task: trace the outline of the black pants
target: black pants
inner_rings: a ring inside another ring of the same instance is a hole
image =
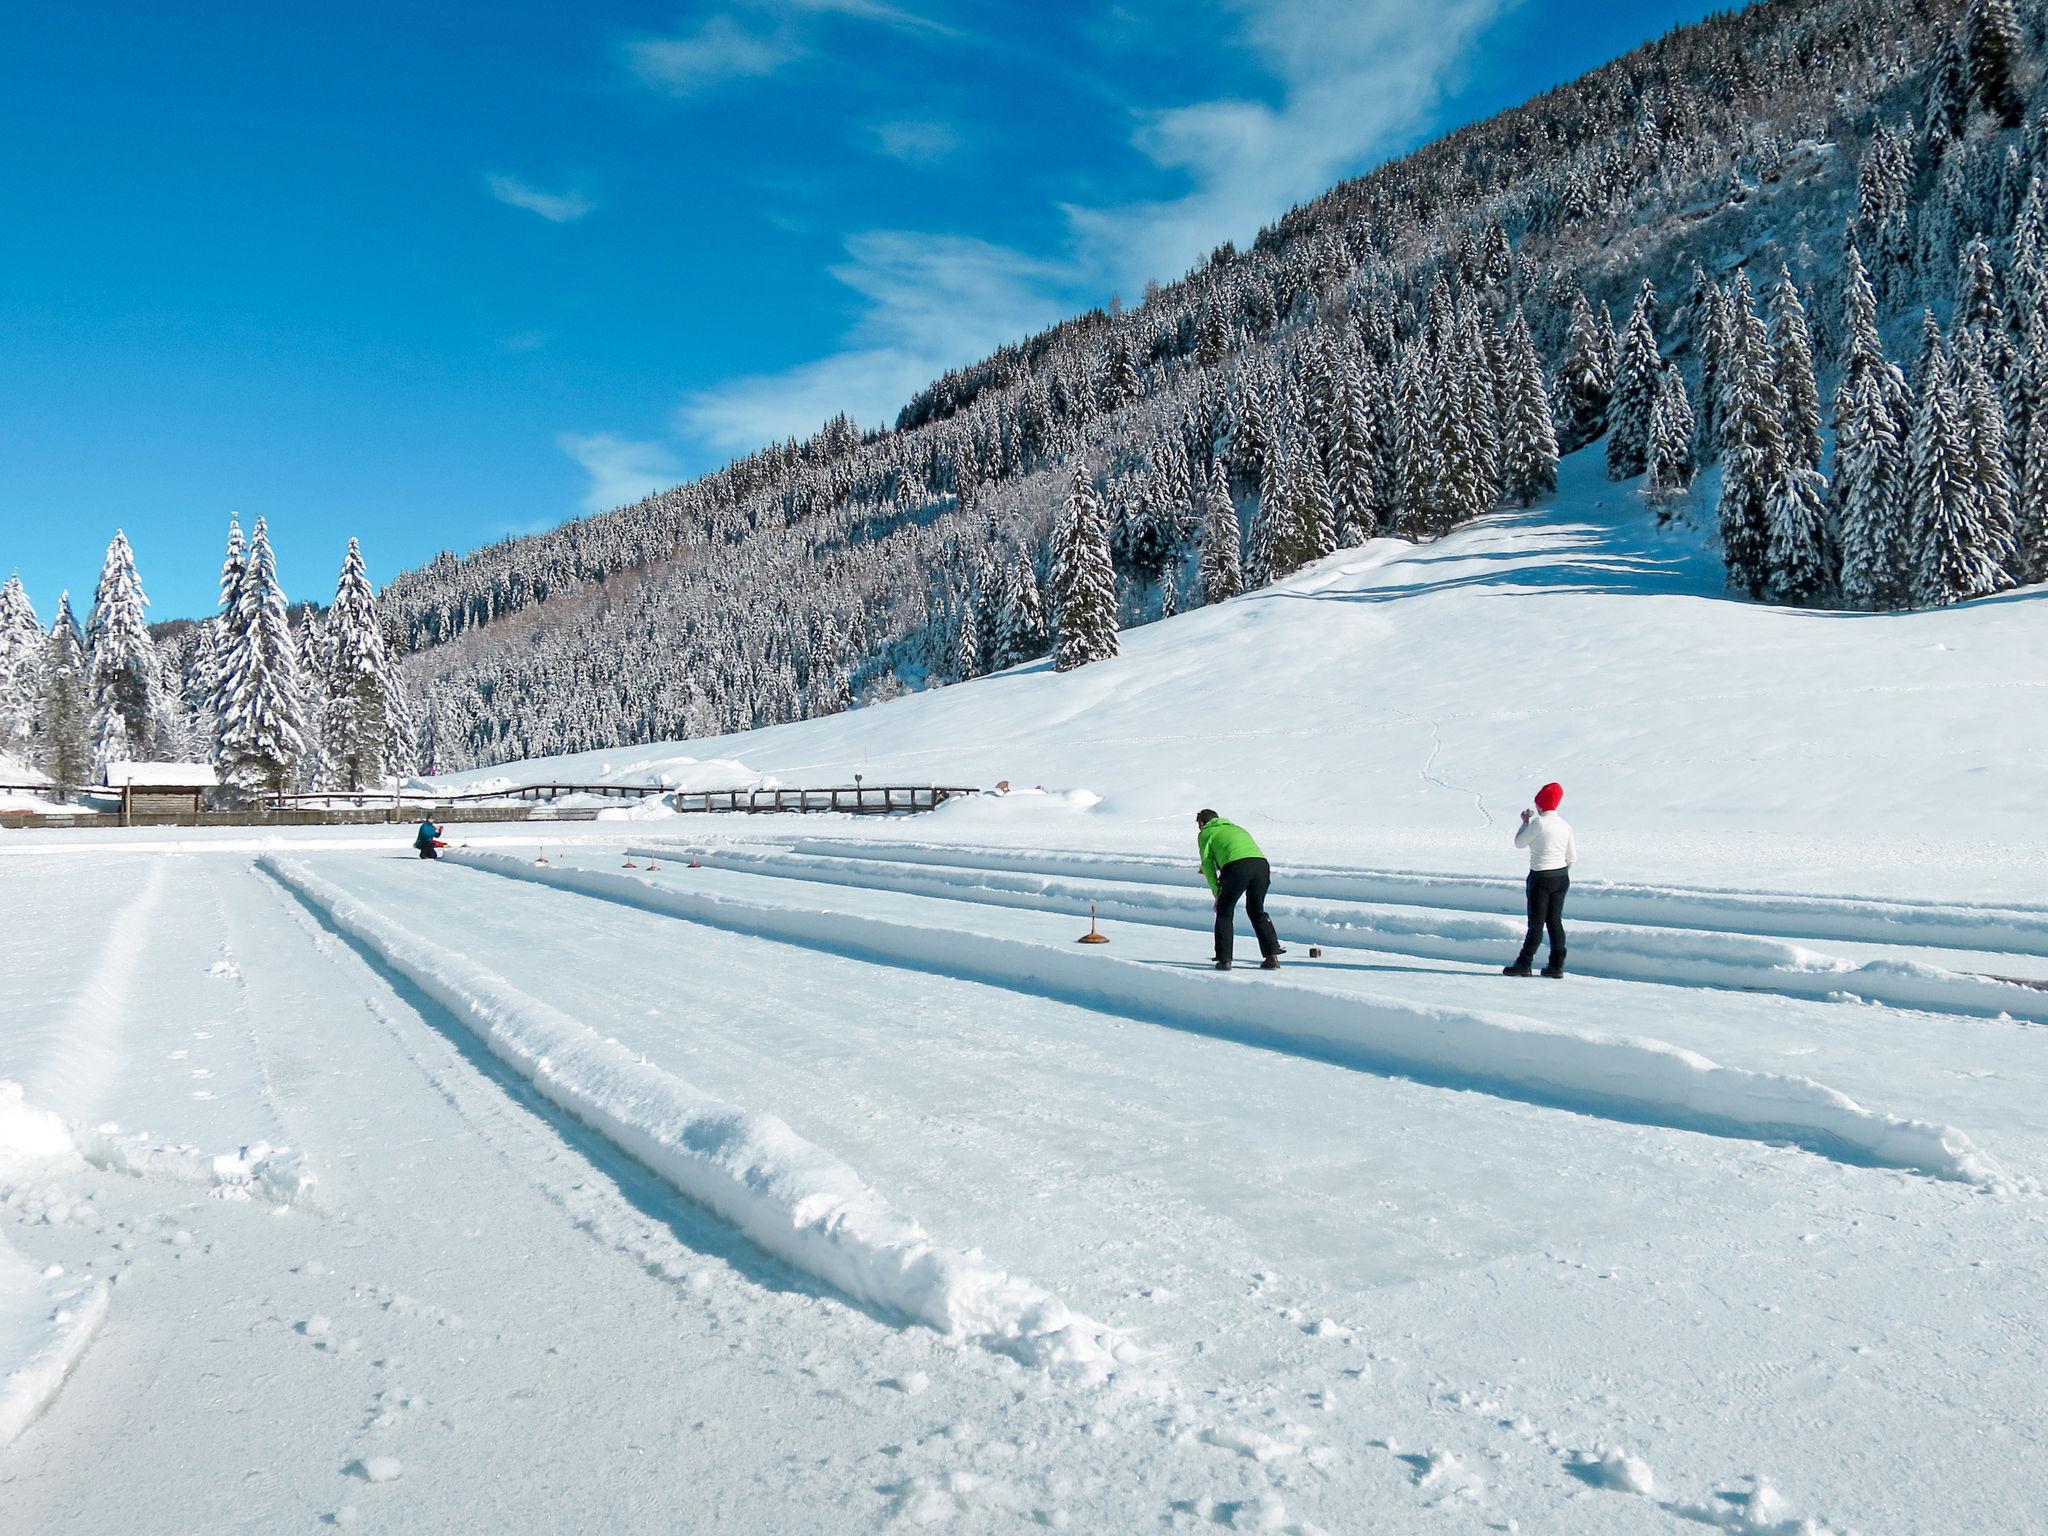
[[[418,850],[419,858],[425,860],[436,859],[438,855],[437,850],[431,846],[425,845],[419,845]]]
[[[1264,857],[1236,859],[1222,866],[1218,873],[1219,886],[1215,908],[1215,955],[1218,960],[1231,960],[1233,953],[1235,908],[1241,897],[1257,938],[1262,957],[1270,958],[1278,956],[1280,946],[1274,927],[1264,908],[1264,901],[1271,882],[1270,864]]]
[[[1528,922],[1524,943],[1515,963],[1519,966],[1529,966],[1547,928],[1550,951],[1548,965],[1550,969],[1562,969],[1566,954],[1566,939],[1562,916],[1569,885],[1568,869],[1529,872],[1526,886]]]

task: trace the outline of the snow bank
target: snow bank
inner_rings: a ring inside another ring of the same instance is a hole
[[[1103,1380],[1137,1352],[1106,1327],[1074,1312],[1045,1290],[995,1267],[980,1255],[939,1246],[917,1223],[896,1211],[848,1165],[799,1136],[779,1118],[752,1113],[712,1097],[460,956],[424,943],[295,862],[271,856],[260,866],[452,1014],[548,1098],[668,1181],[682,1194],[730,1221],[764,1249],[861,1302],[1085,1382]]]
[[[104,1320],[109,1306],[109,1288],[96,1277],[81,1284],[66,1283],[61,1273],[42,1277],[0,1238],[0,1450],[12,1443],[55,1395]]]
[[[1015,939],[976,934],[967,945],[952,933],[859,914],[783,906],[672,886],[657,878],[524,862],[495,854],[455,854],[463,865],[756,935],[1068,1001],[1272,1046],[1329,1055],[1360,1067],[1492,1091],[1609,1117],[1768,1141],[1791,1140],[1828,1155],[2006,1190],[2013,1184],[1960,1130],[1927,1121],[1878,1113],[1811,1079],[1724,1066],[1668,1042],[1564,1028],[1503,1013],[1446,1008],[1369,995],[1198,974]],[[1257,1023],[1247,1023],[1245,984],[1264,987]]]
[[[1754,934],[1583,922],[1573,918],[1571,956],[1575,972],[1612,979],[1759,990],[1824,1001],[1844,995],[1895,1006],[2048,1023],[2048,991],[1908,960],[1855,961]],[[678,845],[630,849],[631,854],[667,857],[692,854],[711,867],[1032,910],[1074,912],[1095,903],[1102,918],[1176,927],[1206,928],[1211,910],[1207,892],[1188,868],[1137,861],[1128,868],[1171,883],[1144,885],[1127,873],[1108,880],[977,868],[948,859],[898,864],[872,849],[848,858],[812,851],[831,844],[805,843],[800,851]],[[1523,936],[1522,919],[1511,915],[1523,900],[1519,885],[1501,889],[1492,915],[1346,901],[1320,903],[1291,896],[1269,898],[1269,906],[1298,938],[1442,959],[1486,961],[1514,951]],[[1290,873],[1281,880],[1289,892],[1299,889]],[[1100,861],[1113,868],[1127,861]]]
[[[0,1237],[0,1450],[9,1445],[51,1400],[105,1317],[109,1291],[103,1281],[68,1282],[59,1270],[41,1274]],[[20,1084],[0,1080],[0,1179],[13,1180],[43,1163],[68,1156],[76,1150],[69,1130],[58,1116],[26,1104]]]

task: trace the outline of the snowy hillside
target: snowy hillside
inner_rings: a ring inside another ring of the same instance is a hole
[[[1755,606],[1725,597],[1717,562],[1694,533],[1658,528],[1634,488],[1607,482],[1596,450],[1567,459],[1557,506],[1494,517],[1428,546],[1387,539],[1336,556],[1273,588],[1128,633],[1121,657],[1061,676],[1044,663],[859,711],[734,737],[549,759],[455,777],[447,783],[654,782],[690,788],[904,782],[1043,787],[1054,795],[950,806],[918,834],[1187,853],[1195,808],[1213,804],[1264,832],[1276,857],[1499,871],[1512,864],[1505,837],[1536,785],[1565,782],[1593,870],[1607,877],[1856,889],[1866,881],[1955,898],[2038,895],[2048,880],[2048,826],[2038,815],[2048,753],[2048,594],[2036,588],[1953,609],[1913,614],[1820,613]]]

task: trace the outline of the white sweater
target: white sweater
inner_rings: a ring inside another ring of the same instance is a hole
[[[1532,871],[1547,871],[1568,868],[1576,862],[1576,847],[1572,827],[1555,811],[1540,811],[1520,826],[1514,837],[1515,846],[1530,850],[1530,867]]]

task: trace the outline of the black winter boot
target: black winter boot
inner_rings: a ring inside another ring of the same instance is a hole
[[[1509,976],[1528,977],[1534,974],[1533,970],[1529,962],[1519,960],[1503,969],[1503,974]]]

